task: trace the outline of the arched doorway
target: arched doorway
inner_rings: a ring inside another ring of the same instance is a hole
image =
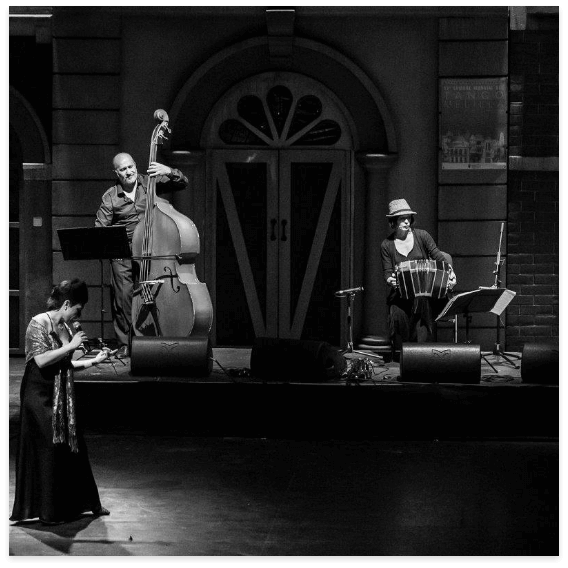
[[[174,128],[166,147],[168,163],[188,172],[193,184],[192,191],[174,197],[174,205],[195,220],[202,236],[202,250],[197,262],[199,272],[211,290],[211,297],[215,300],[217,269],[217,257],[212,245],[217,236],[215,222],[217,198],[212,190],[212,152],[250,148],[257,160],[263,151],[281,152],[272,142],[282,143],[282,134],[267,143],[263,129],[232,130],[230,122],[224,129],[224,139],[218,131],[221,121],[213,125],[214,117],[221,112],[222,100],[227,104],[229,94],[249,78],[290,73],[312,80],[325,90],[332,102],[341,110],[351,136],[350,145],[337,147],[337,152],[344,152],[347,161],[350,225],[342,230],[342,240],[348,239],[352,252],[350,269],[341,264],[340,271],[345,287],[365,285],[365,292],[354,306],[354,333],[380,333],[387,316],[377,316],[377,306],[384,305],[384,283],[376,275],[380,273],[380,257],[372,249],[383,230],[384,219],[381,215],[388,203],[388,172],[396,159],[397,145],[395,126],[390,112],[376,85],[356,63],[334,48],[306,38],[294,37],[290,57],[285,65],[271,61],[268,37],[256,37],[227,47],[212,56],[193,72],[178,93],[171,108],[170,118]],[[345,306],[338,316],[342,346],[347,341]],[[242,329],[232,330],[234,322],[217,320],[236,336]],[[244,144],[229,144],[231,135],[243,135]],[[301,153],[314,152],[318,146],[303,145]],[[225,115],[224,119],[239,118],[238,109],[232,107],[232,117]],[[228,307],[233,311],[239,308],[231,302]],[[266,144],[254,144],[255,136]],[[248,330],[254,329],[253,322],[247,321]],[[328,310],[334,310],[338,305],[328,304]],[[214,323],[212,337],[215,338],[217,327]],[[251,156],[242,158],[253,164]],[[231,273],[240,271],[238,263]],[[260,321],[259,309],[255,321]],[[246,300],[247,309],[251,299]]]
[[[51,225],[51,154],[47,137],[39,119],[29,102],[14,88],[10,86],[9,139],[10,143],[9,162],[9,304],[9,317],[10,327],[9,348],[10,354],[23,354],[25,329],[30,317],[44,309],[46,295],[52,284]]]
[[[316,81],[296,73],[268,72],[243,81],[228,91],[214,107],[206,123],[201,146],[207,149],[207,222],[215,274],[210,275],[216,319],[215,331],[216,345],[250,345],[256,337],[270,337],[323,340],[339,345],[343,326],[340,307],[333,294],[349,280],[351,253],[351,183],[353,136],[349,115],[331,92]]]

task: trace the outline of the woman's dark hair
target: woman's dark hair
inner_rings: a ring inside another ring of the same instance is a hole
[[[86,283],[78,278],[75,278],[71,280],[63,280],[60,284],[53,287],[51,294],[47,301],[47,306],[48,310],[59,309],[67,299],[71,305],[80,304],[85,305],[88,301],[88,289]]]
[[[391,229],[395,229],[397,225],[397,221],[399,217],[405,215],[401,215],[396,217],[390,218],[389,219],[389,224],[391,228]],[[410,215],[410,222],[411,228],[414,224],[414,215]]]

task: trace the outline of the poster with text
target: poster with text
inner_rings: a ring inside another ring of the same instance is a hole
[[[441,108],[440,127],[442,158],[442,170],[506,169],[507,155],[507,82],[505,78],[479,78],[477,79],[442,79],[440,85],[440,104]]]

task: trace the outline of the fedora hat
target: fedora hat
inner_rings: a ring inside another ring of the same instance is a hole
[[[415,211],[411,210],[409,205],[405,199],[397,199],[389,202],[389,213],[385,216],[389,217],[396,217],[404,215],[417,214]]]

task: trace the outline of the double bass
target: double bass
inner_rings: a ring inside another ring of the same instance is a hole
[[[137,225],[132,239],[132,255],[134,282],[132,305],[132,328],[131,371],[145,372],[153,364],[161,371],[184,372],[188,366],[198,367],[200,371],[211,370],[211,350],[209,339],[213,318],[212,304],[206,284],[199,281],[196,272],[195,263],[200,251],[200,238],[195,224],[187,217],[180,213],[166,200],[156,195],[156,178],[152,176],[148,178],[146,207],[144,217]],[[162,144],[166,132],[170,132],[168,114],[159,108],[153,115],[157,123],[152,133],[149,163],[156,161],[158,145]]]

